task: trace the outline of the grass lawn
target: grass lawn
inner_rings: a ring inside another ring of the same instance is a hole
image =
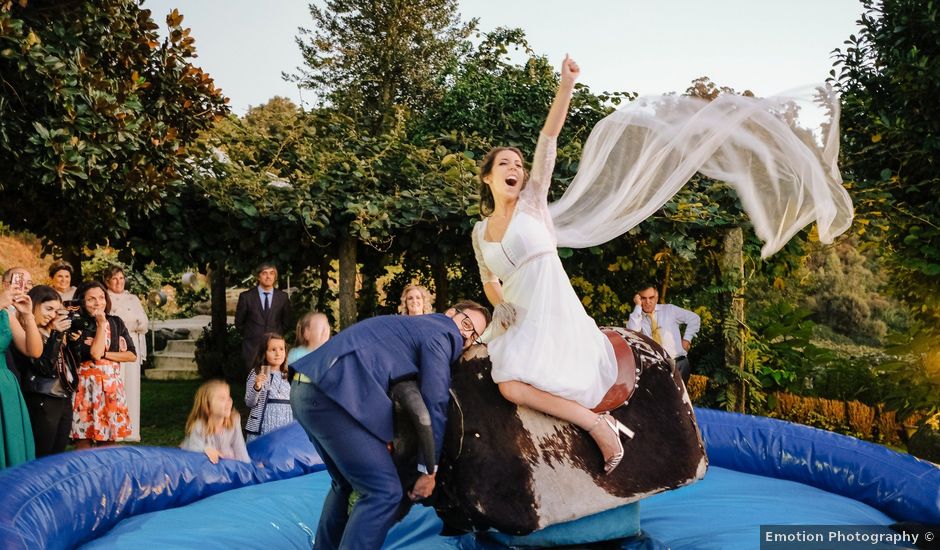
[[[202,384],[202,380],[157,381],[141,378],[141,441],[136,445],[177,447],[184,437],[185,423],[193,404],[193,399],[197,389]],[[233,384],[231,388],[234,404],[241,414],[243,424],[248,412],[244,404],[244,384]]]

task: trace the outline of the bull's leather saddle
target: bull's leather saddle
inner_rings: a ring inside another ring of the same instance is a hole
[[[627,404],[636,387],[638,366],[631,348],[617,332],[610,330],[602,329],[602,331],[612,344],[615,354],[618,372],[617,378],[598,405],[592,409],[593,412],[601,413],[613,410]]]

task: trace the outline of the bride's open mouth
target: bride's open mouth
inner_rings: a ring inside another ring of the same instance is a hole
[[[517,184],[518,180],[519,179],[515,176],[510,176],[506,178],[505,182],[508,186],[513,187]]]

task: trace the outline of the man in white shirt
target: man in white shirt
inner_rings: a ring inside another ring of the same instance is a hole
[[[627,322],[627,328],[639,332],[657,341],[674,360],[684,382],[688,383],[691,371],[687,353],[691,346],[691,342],[700,328],[700,317],[694,312],[669,304],[660,304],[658,291],[655,285],[651,284],[641,288],[634,298],[636,306]],[[685,325],[684,334],[680,330],[680,325]]]

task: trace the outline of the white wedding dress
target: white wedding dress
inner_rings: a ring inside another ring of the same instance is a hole
[[[570,284],[556,251],[557,246],[580,248],[602,244],[625,233],[662,208],[697,172],[733,187],[758,237],[763,240],[762,257],[769,257],[808,224],[815,222],[819,241],[829,243],[850,227],[854,212],[837,167],[839,148],[839,99],[828,86],[823,86],[798,93],[761,99],[724,93],[712,101],[671,95],[640,98],[599,121],[585,143],[576,175],[558,202],[546,204],[555,158],[556,139],[540,136],[529,181],[521,193],[502,242],[485,240],[487,219],[475,224],[472,240],[483,283],[502,281],[504,299],[516,307],[517,321],[502,335],[492,324],[486,333],[495,382],[517,380],[593,408],[617,377],[612,347],[588,316]]]
[[[513,380],[522,381],[544,391],[575,401],[588,408],[596,407],[617,377],[613,347],[587,313],[571,285],[558,256],[554,227],[548,212],[547,196],[555,159],[555,139],[540,135],[529,180],[521,194],[501,242],[492,242],[485,239],[487,220],[476,223],[473,232],[473,244],[483,283],[501,280],[504,299],[516,308],[517,320],[505,333],[493,336],[488,345],[493,380],[498,383]]]

